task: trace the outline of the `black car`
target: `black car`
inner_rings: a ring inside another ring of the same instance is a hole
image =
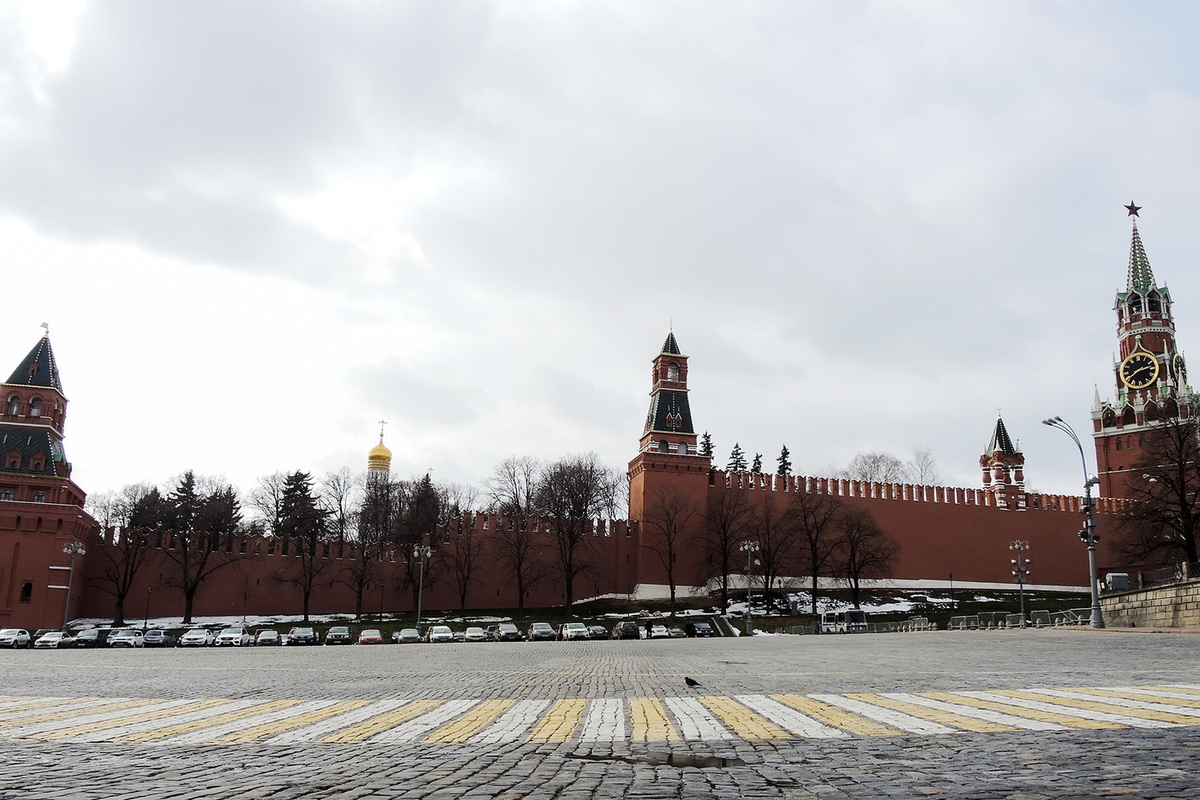
[[[710,637],[714,636],[714,631],[712,627],[708,622],[700,621],[689,621],[685,626],[685,632],[688,637]]]
[[[530,627],[528,633],[528,641],[553,641],[556,637],[555,629],[545,622],[535,622]]]
[[[612,639],[641,639],[641,632],[637,623],[632,621],[626,621],[617,624],[612,631]]]
[[[324,644],[327,645],[351,644],[353,640],[349,627],[343,626],[334,626],[329,628],[326,635]]]
[[[589,639],[596,640],[609,639],[609,631],[601,625],[593,625],[588,627]]]
[[[510,623],[501,623],[492,634],[492,641],[525,641],[525,637],[515,625]]]
[[[289,630],[285,643],[290,646],[299,645],[316,645],[320,644],[320,640],[315,630],[310,627],[297,627]]]

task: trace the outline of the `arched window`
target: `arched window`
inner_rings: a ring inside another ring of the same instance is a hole
[[[19,396],[14,395],[9,398],[6,413],[11,416],[17,415],[19,410]]]
[[[688,445],[684,442],[680,442],[677,447],[678,449],[678,454],[684,455],[688,455]]]
[[[680,371],[679,364],[675,362],[671,362],[668,364],[667,375],[667,379],[671,381],[678,381],[679,379]]]
[[[1123,442],[1119,437],[1115,441],[1115,448],[1118,452],[1123,450]]]
[[[658,452],[663,453],[668,453],[670,449],[669,443],[665,440],[660,440],[658,444]]]
[[[1158,406],[1154,403],[1149,403],[1145,409],[1145,417],[1148,422],[1158,421],[1160,417]]]
[[[1136,294],[1131,294],[1129,298],[1129,305],[1132,313],[1139,314],[1142,312],[1142,298]]]
[[[40,417],[41,415],[42,402],[41,398],[33,398],[30,403],[30,411],[29,416],[34,417]]]
[[[1127,406],[1122,416],[1123,425],[1132,425],[1136,424],[1136,415],[1132,406]]]
[[[38,503],[45,503],[45,493],[41,491],[38,491],[33,493],[33,502]]]
[[[14,494],[13,490],[9,489],[0,490],[0,501],[12,501],[14,498]]]
[[[1148,296],[1147,301],[1148,311],[1152,313],[1159,312],[1161,309],[1160,296],[1155,292]]]
[[[1102,426],[1105,427],[1111,427],[1115,426],[1115,413],[1110,409],[1105,411],[1103,415]]]
[[[32,582],[24,582],[21,589],[20,598],[20,603],[30,603],[32,598],[33,585]]]

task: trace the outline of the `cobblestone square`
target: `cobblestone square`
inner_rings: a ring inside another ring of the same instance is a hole
[[[1198,797],[1194,765],[1200,749],[1200,636],[1078,629],[742,639],[238,649],[0,652],[0,750],[6,767],[0,798],[284,798],[343,797],[467,798],[998,797]]]

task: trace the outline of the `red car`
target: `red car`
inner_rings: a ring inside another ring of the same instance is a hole
[[[366,629],[361,632],[358,638],[358,644],[383,644],[384,640],[380,631],[376,629]]]

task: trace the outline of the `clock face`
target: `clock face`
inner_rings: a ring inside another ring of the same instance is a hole
[[[1187,374],[1185,363],[1182,355],[1178,353],[1174,355],[1172,362],[1172,371],[1177,380],[1181,384],[1186,384]]]
[[[1152,385],[1159,375],[1159,364],[1153,356],[1143,352],[1138,352],[1130,355],[1122,363],[1120,369],[1120,377],[1127,387],[1134,389],[1142,389]]]

